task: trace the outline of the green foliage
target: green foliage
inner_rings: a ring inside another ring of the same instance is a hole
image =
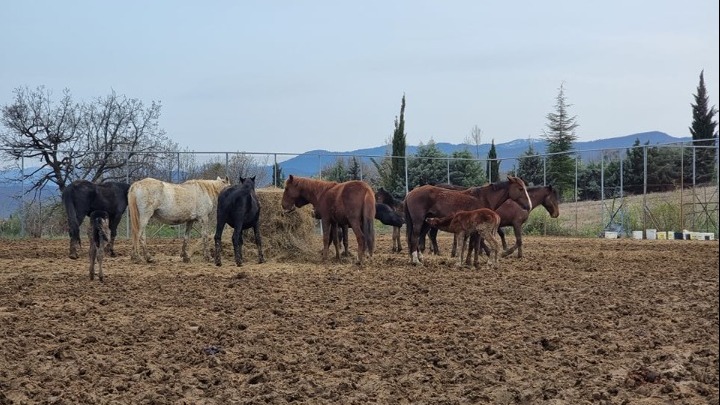
[[[348,180],[361,180],[361,166],[359,161],[357,157],[353,156],[349,159],[346,171]]]
[[[282,188],[284,188],[285,177],[283,173],[282,168],[278,163],[273,164],[272,180],[272,184],[277,187]]]
[[[488,155],[488,159],[486,163],[486,172],[488,173],[489,181],[492,182],[497,182],[499,178],[499,174],[500,162],[497,158],[497,154],[495,144],[494,145],[494,138],[491,142],[491,146]]]
[[[532,210],[526,222],[523,227],[523,234],[530,235],[539,235],[562,236],[570,236],[571,232],[567,229],[562,228],[559,221],[550,217],[550,216],[545,209],[540,208]],[[507,228],[508,230],[513,228]]]
[[[431,139],[427,145],[419,144],[416,155],[408,161],[408,174],[409,188],[413,188],[422,185],[436,183],[443,183],[447,182],[447,170],[446,155],[440,151],[435,142]]]
[[[570,116],[567,109],[572,105],[567,103],[564,91],[564,84],[561,84],[556,100],[555,113],[549,113],[546,117],[548,121],[546,130],[543,135],[548,142],[547,153],[551,155],[547,157],[547,175],[550,184],[552,184],[560,190],[562,195],[566,195],[568,189],[574,188],[575,166],[575,160],[573,156],[567,152],[572,151],[573,143],[577,138],[575,130],[578,126],[576,122],[576,116]]]
[[[527,184],[540,185],[544,185],[543,159],[534,148],[532,143],[530,143],[527,150],[520,157],[515,175],[522,178]]]
[[[340,157],[336,159],[335,163],[329,166],[324,167],[321,171],[321,175],[322,179],[329,181],[343,182],[349,180],[348,172],[343,158]]]
[[[401,188],[404,183],[405,171],[405,163],[404,158],[406,155],[406,135],[404,131],[405,123],[404,117],[405,105],[405,95],[403,94],[401,105],[400,116],[395,121],[395,127],[392,142],[392,151],[390,177],[389,176],[390,183],[386,189],[391,190],[396,190]]]
[[[697,146],[714,146],[718,136],[716,131],[717,123],[714,118],[718,111],[715,106],[709,107],[709,100],[704,80],[704,71],[701,71],[697,89],[697,93],[693,95],[695,101],[692,105],[692,114],[693,120],[689,129],[693,140],[693,144]],[[695,152],[695,179],[696,183],[707,183],[717,178],[717,171],[715,166],[716,152],[716,148],[698,148]],[[686,177],[685,182],[689,184],[693,182],[692,175],[692,155],[685,159],[685,173]]]
[[[450,161],[450,183],[467,187],[482,185],[485,181],[485,176],[483,172],[481,164],[474,158],[471,152],[467,150],[457,151],[452,154],[453,160]]]

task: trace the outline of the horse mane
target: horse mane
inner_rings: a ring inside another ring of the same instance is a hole
[[[196,185],[206,192],[209,196],[210,195],[217,197],[224,188],[230,185],[219,178],[214,180],[200,179],[194,179],[188,180],[181,184],[190,185]]]

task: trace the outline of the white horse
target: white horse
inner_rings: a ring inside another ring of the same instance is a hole
[[[147,262],[154,262],[153,258],[148,254],[146,244],[145,229],[151,217],[163,223],[173,225],[186,224],[181,256],[184,262],[189,262],[190,258],[187,252],[188,241],[194,222],[200,222],[203,248],[203,255],[206,261],[211,260],[207,246],[209,237],[208,231],[210,215],[216,210],[218,196],[222,190],[230,184],[227,177],[223,178],[217,177],[217,180],[189,180],[180,184],[168,183],[152,178],[146,178],[133,183],[128,192],[128,209],[133,243],[131,257],[133,262],[138,263],[142,261],[139,254],[139,245],[142,245],[142,254]]]

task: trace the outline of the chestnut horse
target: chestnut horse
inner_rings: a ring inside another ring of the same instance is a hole
[[[146,227],[150,219],[154,218],[162,223],[173,225],[185,224],[185,231],[181,254],[184,263],[190,262],[190,256],[187,251],[188,243],[194,222],[200,222],[204,260],[211,261],[208,247],[210,215],[216,210],[219,193],[230,184],[228,178],[218,177],[214,180],[189,180],[179,184],[169,183],[152,178],[147,178],[134,182],[130,187],[128,194],[128,209],[131,227],[132,239],[132,261],[136,263],[141,262],[140,253],[140,247],[145,260],[149,263],[155,261],[147,251],[145,235]]]
[[[529,217],[529,211],[525,210],[513,200],[508,200],[495,211],[500,215],[501,219],[500,227],[498,231],[502,244],[504,252],[501,257],[507,257],[517,249],[518,254],[518,258],[522,258],[522,227]],[[528,194],[532,204],[532,210],[541,205],[545,208],[552,218],[557,218],[559,215],[559,198],[556,190],[550,185],[545,186],[533,186],[527,188]],[[505,234],[502,228],[507,226],[512,226],[514,231],[515,239],[515,244],[508,250]],[[432,245],[430,250],[435,254],[439,254],[439,251],[436,238],[438,229],[432,228],[428,234]],[[453,244],[451,256],[454,257],[456,253],[456,246],[454,242]],[[487,247],[483,246],[485,253],[489,253]],[[421,241],[420,246],[422,252],[424,245]]]
[[[460,243],[460,254],[458,258],[457,266],[461,267],[465,248],[465,240],[468,236],[472,235],[468,252],[468,258],[472,247],[473,240],[477,245],[482,241],[486,241],[491,247],[494,253],[493,260],[493,267],[497,267],[498,263],[498,253],[500,249],[500,243],[497,238],[498,236],[497,232],[500,224],[500,217],[495,211],[485,208],[469,211],[459,211],[452,215],[440,218],[426,218],[426,222],[433,227],[454,234],[454,244]],[[476,253],[475,258],[475,265],[477,265],[477,258],[478,246],[476,245],[474,249]],[[489,252],[487,264],[491,263]]]
[[[316,213],[320,216],[323,230],[323,247],[322,254],[323,262],[327,259],[330,237],[337,241],[337,227],[349,226],[352,228],[357,240],[358,248],[358,261],[360,265],[364,264],[365,254],[372,256],[374,248],[374,220],[376,211],[374,194],[372,189],[366,182],[355,180],[339,183],[289,175],[285,183],[281,204],[286,213],[308,204],[312,204]]]
[[[530,210],[531,204],[523,179],[509,175],[506,181],[498,182],[479,187],[472,187],[462,191],[451,190],[436,186],[426,185],[418,187],[410,191],[405,199],[405,214],[409,249],[412,263],[417,265],[421,264],[418,243],[421,237],[426,235],[430,227],[424,220],[428,217],[443,217],[451,215],[458,211],[485,208],[495,210],[508,199],[512,199],[522,206]]]

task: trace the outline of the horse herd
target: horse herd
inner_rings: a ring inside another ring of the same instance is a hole
[[[504,258],[517,249],[518,257],[522,257],[521,229],[531,210],[539,205],[543,205],[554,219],[559,215],[557,192],[550,186],[527,187],[521,178],[510,176],[505,180],[482,186],[466,188],[441,184],[421,186],[413,189],[404,197],[396,197],[381,187],[376,192],[364,181],[334,182],[290,175],[285,182],[281,205],[285,214],[311,203],[315,217],[321,221],[323,232],[322,259],[327,260],[330,243],[334,244],[336,256],[339,260],[341,240],[347,253],[348,228],[352,228],[357,242],[357,260],[361,266],[374,252],[374,220],[393,227],[393,252],[401,252],[400,228],[405,225],[411,263],[421,265],[426,236],[430,237],[433,253],[439,254],[436,239],[438,229],[454,233],[453,257],[458,242],[461,248],[458,265],[462,265],[466,239],[470,239],[466,262],[470,262],[470,254],[474,252],[476,266],[478,250],[483,249],[491,263],[490,252],[494,252],[493,264],[497,264],[499,245],[496,236],[501,238]],[[194,224],[200,223],[204,259],[211,260],[207,243],[212,213],[216,215],[214,260],[216,265],[221,266],[221,238],[225,224],[233,228],[232,240],[236,265],[242,265],[242,230],[253,228],[260,263],[264,262],[259,224],[261,209],[255,190],[255,177],[241,178],[239,184],[231,185],[228,177],[211,180],[191,180],[178,184],[147,178],[132,183],[108,182],[97,184],[84,180],[75,181],[62,191],[62,201],[67,213],[70,239],[70,258],[77,259],[80,245],[80,227],[85,216],[92,216],[88,234],[92,246],[90,250],[90,278],[94,277],[94,263],[100,263],[100,280],[102,280],[102,252],[98,253],[98,248],[115,257],[114,244],[120,219],[127,208],[132,237],[132,261],[136,263],[155,261],[147,250],[145,229],[151,217],[165,224],[177,225],[186,224],[181,254],[183,262],[189,262],[188,241]],[[515,245],[508,250],[502,226],[513,226],[516,239]]]

